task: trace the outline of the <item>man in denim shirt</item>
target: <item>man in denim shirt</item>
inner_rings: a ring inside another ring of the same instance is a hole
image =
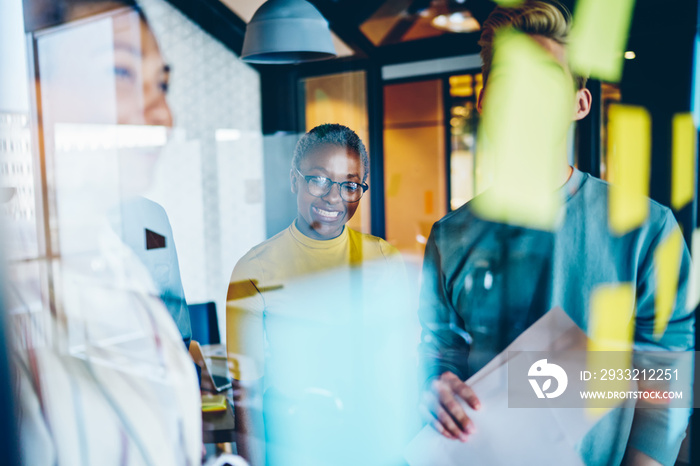
[[[488,221],[476,214],[473,201],[446,216],[434,225],[426,247],[419,314],[423,328],[421,354],[426,372],[426,407],[433,417],[432,425],[447,438],[464,441],[478,429],[458,402],[460,397],[473,409],[480,409],[480,402],[471,388],[463,382],[481,368],[552,307],[560,306],[580,328],[588,332],[590,296],[597,286],[630,282],[636,290],[635,348],[687,351],[694,348],[694,312],[685,308],[691,257],[683,243],[677,295],[666,331],[660,339],[654,339],[655,297],[654,251],[667,237],[679,228],[670,210],[648,199],[648,217],[640,226],[623,235],[616,235],[608,229],[608,202],[610,186],[606,183],[568,165],[565,151],[561,156],[559,194],[562,201],[561,224],[552,232]],[[672,429],[667,409],[616,409],[607,414],[576,446],[583,461],[591,465],[620,464],[625,457],[629,464],[674,464],[684,434],[683,429]],[[510,26],[530,37],[568,71],[564,47],[568,31],[567,21],[557,8],[544,2],[526,1],[523,5],[512,8],[496,8],[484,24],[481,41],[486,87],[493,54],[493,38],[497,29]],[[582,77],[572,77],[576,85],[574,120],[583,119],[590,110],[591,96]],[[477,106],[480,111],[484,100],[482,91]],[[683,411],[684,421],[690,413]]]

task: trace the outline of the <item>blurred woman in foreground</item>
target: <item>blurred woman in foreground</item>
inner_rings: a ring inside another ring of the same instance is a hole
[[[201,416],[197,376],[180,334],[156,287],[153,276],[126,241],[127,216],[121,202],[148,187],[159,150],[173,121],[165,97],[170,72],[144,16],[132,1],[65,1],[25,3],[25,9],[45,24],[36,36],[40,121],[49,181],[50,248],[45,255],[8,263],[8,307],[12,317],[23,463],[31,466],[93,464],[112,465],[193,465],[201,462]]]

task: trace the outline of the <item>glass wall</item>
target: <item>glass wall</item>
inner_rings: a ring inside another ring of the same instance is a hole
[[[475,72],[430,80],[388,84],[384,86],[384,139],[386,228],[388,240],[403,251],[421,252],[433,223],[450,211],[458,208],[488,187],[490,182],[487,165],[477,148],[477,131],[479,123],[479,113],[476,108],[477,98],[483,86],[481,73]]]
[[[483,86],[481,73],[474,73],[470,74],[449,76],[450,98],[450,209],[455,210],[470,200],[477,194],[485,189],[485,181],[481,179],[481,166],[477,162],[477,152],[476,148],[479,119],[479,114],[476,107],[477,98]]]
[[[484,405],[498,408],[499,423],[473,415],[479,433],[518,436],[517,412],[506,409],[505,348],[528,343],[557,357],[564,349],[637,347],[694,349],[694,318],[700,273],[682,242],[700,246],[697,224],[697,131],[684,94],[667,108],[662,100],[684,86],[653,94],[637,73],[618,85],[603,83],[595,97],[595,119],[585,128],[593,154],[578,154],[600,162],[600,181],[561,162],[555,187],[536,178],[555,165],[531,156],[563,148],[568,127],[568,161],[576,161],[574,141],[584,132],[563,119],[548,124],[551,87],[541,82],[568,83],[567,62],[553,60],[524,37],[526,48],[550,67],[502,68],[500,104],[490,120],[491,159],[485,158],[478,99],[484,86],[477,55],[421,59],[409,56],[424,44],[444,44],[460,35],[439,29],[441,17],[481,27],[459,2],[386,2],[312,1],[332,16],[353,9],[355,41],[344,43],[333,35],[341,60],[280,66],[245,64],[220,32],[232,24],[244,27],[263,0],[192,2],[180,0],[23,0],[2,0],[0,12],[0,221],[4,308],[8,311],[7,347],[13,350],[18,408],[25,464],[160,464],[202,464],[202,443],[211,457],[221,440],[255,465],[400,464],[407,444],[425,427],[413,453],[438,456],[421,438],[442,450],[439,421],[446,402],[426,389],[434,429],[418,421],[419,390],[434,386],[435,375],[457,389],[470,377]],[[620,447],[638,419],[614,419],[624,435],[586,415],[587,405],[566,411],[571,429],[557,447],[572,464],[586,455],[574,445]],[[558,225],[520,223],[516,214],[534,218],[551,199],[565,198],[566,214]],[[684,408],[658,429],[672,454],[688,419]],[[535,403],[552,383],[527,381],[540,359],[522,365],[523,390]],[[677,183],[684,192],[672,211],[637,194],[654,189],[675,199]],[[640,200],[642,214],[619,232],[612,224]],[[635,173],[626,199],[604,181]],[[363,152],[352,146],[361,138],[375,170],[365,179]],[[349,126],[320,135],[304,133],[329,122]],[[418,385],[419,354],[433,366]],[[554,452],[522,444],[519,451],[539,455]],[[672,219],[682,211],[691,215],[679,230]],[[532,436],[539,441],[553,424],[547,421]],[[299,165],[292,165],[299,139],[304,152]],[[528,202],[528,194],[540,190],[545,203]],[[466,205],[492,185],[494,195]],[[487,458],[511,452],[495,448]],[[447,6],[463,9],[445,17]]]
[[[600,175],[601,179],[608,180],[609,164],[611,162],[608,144],[608,128],[610,105],[621,101],[622,97],[619,85],[603,82],[601,85],[601,110],[602,115],[601,138],[600,151],[601,155],[600,160]]]
[[[40,172],[30,186],[18,187],[21,197],[35,189],[46,196],[50,247],[55,255],[87,248],[96,226],[85,224],[107,205],[115,204],[122,198],[139,194],[160,204],[167,213],[177,248],[184,291],[189,303],[215,301],[223,320],[225,305],[225,289],[234,263],[252,246],[265,239],[265,212],[262,162],[263,147],[260,118],[260,93],[258,73],[163,0],[148,0],[141,3],[167,68],[169,117],[160,116],[144,106],[146,90],[137,86],[149,69],[134,62],[127,41],[141,36],[138,19],[128,15],[92,16],[74,24],[41,30],[35,34],[37,47],[36,67],[40,85],[36,103],[41,108],[43,153],[39,154],[46,163],[46,186],[42,188]],[[138,96],[130,108],[124,102],[133,94]],[[68,57],[57,61],[65,49],[74,51]],[[151,112],[156,116],[139,116]],[[43,223],[43,212],[37,218]]]
[[[213,301],[220,320],[218,339],[225,339],[226,292],[233,266],[251,247],[266,239],[259,73],[165,0],[144,0],[138,9],[126,2],[26,2],[24,22],[21,1],[14,2],[11,17],[2,3],[2,44],[30,44],[15,64],[6,67],[4,52],[0,106],[0,168],[2,195],[2,234],[7,273],[5,304],[16,354],[20,400],[38,408],[23,413],[22,448],[26,463],[94,464],[100,455],[118,459],[129,452],[147,464],[156,456],[169,464],[199,464],[202,453],[202,417],[197,372],[185,349],[193,335],[188,305]],[[25,102],[16,106],[22,87],[27,90]],[[17,32],[8,43],[4,34],[11,29]]]
[[[387,241],[402,251],[420,254],[427,240],[432,224],[447,212],[446,189],[445,129],[444,114],[443,80],[434,80],[392,84],[384,86],[384,150],[386,229]]]

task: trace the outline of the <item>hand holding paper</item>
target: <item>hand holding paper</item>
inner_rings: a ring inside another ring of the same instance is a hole
[[[583,464],[574,446],[596,422],[597,418],[592,418],[582,409],[553,410],[548,408],[536,409],[516,409],[508,407],[508,361],[522,351],[566,351],[586,348],[587,337],[560,308],[555,308],[546,314],[521,335],[500,354],[462,385],[470,387],[473,394],[480,402],[480,409],[476,410],[463,401],[459,405],[474,426],[473,432],[466,443],[458,442],[443,435],[430,426],[425,427],[408,446],[405,457],[410,466],[431,466],[473,464],[506,465],[519,464],[563,464],[572,465]],[[460,402],[460,397],[455,397],[456,402]]]
[[[424,394],[422,402],[423,409],[427,412],[428,420],[437,431],[448,439],[457,440],[464,442],[468,441],[468,436],[476,431],[474,424],[466,413],[463,403],[475,410],[480,409],[481,403],[471,387],[462,381],[454,374],[450,372],[445,372],[439,378],[432,381],[430,388]]]

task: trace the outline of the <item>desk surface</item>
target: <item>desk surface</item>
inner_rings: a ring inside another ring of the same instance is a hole
[[[203,443],[222,443],[233,442],[235,439],[235,418],[232,405],[229,397],[227,397],[227,408],[225,411],[213,412],[202,412],[202,435]]]
[[[227,409],[221,412],[202,412],[202,437],[204,443],[226,443],[234,441],[236,424],[233,408],[233,389],[221,393],[227,397]],[[211,370],[213,374],[224,377],[228,374],[225,345],[217,345],[203,345],[193,357],[202,368],[201,385],[202,393],[217,394],[206,372]]]

